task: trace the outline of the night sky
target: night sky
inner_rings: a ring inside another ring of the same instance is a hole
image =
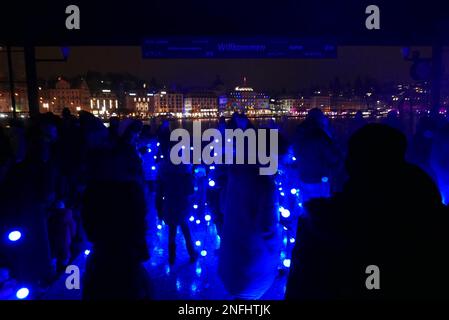
[[[215,80],[216,74],[220,76],[226,87],[230,88],[241,83],[241,79],[246,76],[248,80],[248,84],[259,90],[274,91],[280,91],[284,88],[288,91],[294,91],[314,85],[326,85],[337,76],[342,83],[355,80],[357,76],[374,78],[380,82],[412,81],[409,74],[410,64],[402,58],[400,47],[374,47],[370,46],[350,47],[338,47],[338,59],[308,59],[270,60],[266,59],[226,60],[210,59],[157,60],[141,59],[141,47],[72,47],[68,61],[54,63],[42,62],[38,63],[38,76],[45,79],[60,75],[68,77],[84,74],[88,71],[130,73],[144,79],[154,78],[159,82],[166,85],[177,84],[184,86],[208,86]],[[37,49],[37,58],[60,58],[59,48],[49,47]],[[421,50],[421,56],[430,57],[431,48],[411,48]]]

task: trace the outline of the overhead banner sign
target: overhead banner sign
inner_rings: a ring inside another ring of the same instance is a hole
[[[335,44],[327,42],[314,41],[301,39],[262,37],[260,38],[156,38],[144,39],[142,46],[142,50],[143,58],[152,59],[157,59],[204,58],[217,58],[221,59],[232,58],[246,59],[244,58],[257,59],[286,58],[317,59],[337,57],[337,48]]]

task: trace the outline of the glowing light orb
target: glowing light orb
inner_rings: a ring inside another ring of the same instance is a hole
[[[281,215],[283,218],[287,218],[290,217],[290,211],[287,209],[281,207],[280,209]]]
[[[293,243],[291,244],[295,243],[295,238],[290,238],[290,243]]]
[[[212,146],[210,146],[210,150],[213,150],[215,148]]]
[[[214,180],[210,180],[209,182],[209,186],[212,187],[216,186],[215,185],[215,181]]]
[[[193,151],[194,149],[194,147],[190,147],[190,150]]]
[[[156,160],[157,158],[157,156],[152,157]]]
[[[284,194],[286,193],[282,192],[280,194],[282,197],[286,195]]]
[[[207,251],[206,250],[202,250],[200,253],[202,257],[208,256],[207,255]]]
[[[151,153],[152,151],[152,149],[150,148],[148,148],[148,153]]]
[[[160,158],[163,159],[164,157],[165,156],[161,155]]]
[[[198,218],[196,221],[196,224],[200,224],[201,222]]]
[[[290,191],[292,195],[296,195],[297,191],[298,190],[294,188],[293,187]]]
[[[160,224],[158,224],[157,227],[158,230],[161,230],[162,229],[162,225]]]
[[[153,166],[152,165],[151,170],[155,171],[153,170],[156,170],[156,168],[157,167]]]
[[[201,241],[197,240],[195,243],[196,246],[201,246]]]
[[[199,276],[200,276],[202,272],[202,268],[201,267],[197,267],[195,271],[196,271],[196,275]]]
[[[279,187],[278,190],[281,191],[284,189],[281,187]]]
[[[198,205],[196,204],[194,204],[193,207],[194,209],[198,209]]]
[[[289,268],[290,268],[291,262],[291,260],[289,259],[284,259],[283,262],[284,267]]]
[[[210,166],[210,170],[215,170],[215,166]]]
[[[189,219],[190,222],[193,222],[195,219],[192,215]]]
[[[157,147],[161,146],[160,145],[159,141],[157,144]]]
[[[8,239],[12,242],[15,242],[19,240],[22,236],[20,231],[14,230],[15,231],[11,231],[8,235]]]
[[[210,221],[211,220],[211,216],[209,215],[205,215],[205,219],[204,217],[205,221]]]
[[[17,300],[18,299],[22,299],[20,300],[27,298],[29,294],[29,289],[24,287],[25,288],[20,288],[16,293]]]
[[[231,139],[227,139],[227,142],[230,143],[231,141]]]
[[[215,143],[219,143],[219,139],[215,139]]]
[[[327,183],[329,181],[328,177],[322,177],[321,181],[324,183]]]
[[[298,160],[297,159],[297,158],[293,156],[292,159],[294,161]]]
[[[185,148],[184,144],[181,148],[184,150]]]
[[[87,248],[84,252],[84,255],[87,256],[89,255],[91,251],[88,249]]]

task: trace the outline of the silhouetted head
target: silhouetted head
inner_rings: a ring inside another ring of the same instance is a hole
[[[351,178],[374,177],[384,176],[399,167],[405,164],[405,155],[407,143],[404,135],[399,131],[389,126],[381,124],[368,124],[355,132],[350,139],[348,147],[348,153],[346,161],[346,166],[348,173]]]
[[[62,113],[62,117],[65,118],[70,118],[71,114],[70,109],[66,107],[64,109],[63,107]]]

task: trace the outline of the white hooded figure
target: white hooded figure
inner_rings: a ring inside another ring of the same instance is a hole
[[[271,286],[277,274],[281,245],[281,231],[279,225],[279,215],[275,198],[275,187],[273,177],[260,175],[257,166],[236,165],[230,168],[228,182],[226,188],[223,233],[221,239],[221,244],[218,268],[219,275],[227,291],[237,299],[259,299]]]

